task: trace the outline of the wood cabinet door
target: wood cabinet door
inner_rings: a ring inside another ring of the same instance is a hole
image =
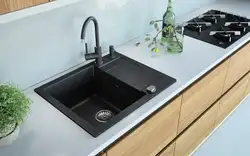
[[[174,156],[175,148],[176,143],[175,142],[171,144],[164,150],[164,151],[157,155],[158,156]]]
[[[33,0],[5,0],[8,5],[9,11],[11,11],[9,12],[14,11],[26,8],[27,7],[29,7],[33,5]]]
[[[176,140],[175,155],[176,156],[188,156],[207,136],[211,133],[214,128],[215,121],[216,119],[218,109],[218,105],[215,105],[211,108],[202,116],[190,127]]]
[[[246,76],[240,81],[231,89],[220,99],[219,104],[219,108],[217,120],[216,119],[217,124],[218,124],[223,121],[226,116],[242,101],[245,96],[245,94],[248,84],[248,77]]]
[[[224,89],[222,90],[226,91],[231,87],[241,78],[250,70],[250,43],[248,43],[248,44],[239,50],[231,57],[230,62],[226,79]]]
[[[8,12],[8,8],[6,2],[4,0],[0,0],[0,15]]]
[[[248,84],[247,89],[245,93],[245,96],[248,96],[250,93],[250,72],[247,76],[248,80]]]
[[[211,72],[195,84],[190,88],[183,93],[183,97],[181,111],[179,125],[178,129],[178,133],[182,132],[185,128],[189,125],[200,115],[219,98],[222,94],[223,87],[226,74],[229,63],[229,59],[221,64]]]
[[[248,87],[246,91],[246,96],[250,94],[250,84],[248,84]]]
[[[13,11],[21,10],[22,9],[33,6],[44,3],[49,2],[49,0],[4,0],[7,5],[10,12]]]
[[[181,101],[181,96],[180,96],[150,118],[136,129],[108,150],[107,153],[108,156],[154,156],[158,153],[176,137],[177,133],[177,129],[179,117]]]
[[[49,0],[33,0],[34,5],[37,5],[49,2]]]

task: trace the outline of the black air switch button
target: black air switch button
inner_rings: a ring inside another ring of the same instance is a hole
[[[156,92],[157,91],[156,86],[152,85],[146,88],[146,89],[148,93],[152,94]]]

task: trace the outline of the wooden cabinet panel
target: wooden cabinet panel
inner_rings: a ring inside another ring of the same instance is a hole
[[[247,90],[248,81],[248,77],[245,77],[239,82],[231,89],[220,99],[219,103],[219,107],[218,116],[216,122],[218,124],[223,121],[226,116],[242,101],[245,96],[246,88]]]
[[[250,43],[249,43],[232,56],[230,62],[228,71],[226,79],[224,89],[222,90],[226,91],[227,90],[232,86],[244,75],[250,70]]]
[[[189,125],[200,115],[219,98],[222,94],[223,87],[226,74],[229,63],[229,60],[227,60],[198,82],[195,84],[193,86],[183,93],[183,97],[181,111],[179,125],[178,129],[178,133],[182,132],[185,128]]]
[[[246,97],[249,93],[250,95],[250,84],[249,84],[247,89],[246,92]]]
[[[176,140],[175,155],[176,156],[188,156],[204,139],[211,133],[214,128],[214,124],[216,119],[218,109],[218,105],[215,105],[209,110],[200,118],[189,128]]]
[[[136,129],[127,136],[112,147],[107,152],[107,156],[154,156],[158,153],[177,136],[177,129],[179,117],[181,101],[181,96],[180,96],[157,113]]]
[[[9,11],[14,11],[19,10],[24,8],[29,7],[33,5],[33,0],[5,0],[8,5]]]
[[[8,8],[6,2],[4,0],[0,0],[0,14],[3,14],[8,12]]]
[[[49,2],[49,0],[32,0],[34,1],[33,4],[36,5],[37,5]]]
[[[219,115],[219,114],[220,100],[219,102],[219,100],[214,104],[217,108],[217,113],[215,119],[216,117],[214,127],[215,128],[221,123],[217,121],[219,120],[217,119]]]
[[[29,7],[37,5],[44,3],[49,2],[49,0],[1,0],[5,3],[7,10],[5,13],[8,12],[19,10]]]
[[[249,96],[247,95],[250,94],[250,72],[247,76],[248,80],[248,84],[245,94],[245,96]]]
[[[174,156],[175,148],[176,143],[175,142],[171,144],[164,150],[164,151],[157,155],[158,156]]]

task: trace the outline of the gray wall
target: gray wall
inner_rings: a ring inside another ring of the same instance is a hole
[[[102,45],[106,50],[109,44],[119,45],[150,30],[149,21],[154,18],[161,18],[167,6],[167,0],[93,0],[81,0],[80,2],[61,8],[29,17],[6,24],[0,25],[0,82],[10,82],[19,84],[23,89],[54,75],[84,61],[81,51],[84,51],[84,46],[80,44],[80,34],[81,26],[86,17],[92,15],[98,19],[100,25],[101,39]],[[180,16],[193,10],[216,0],[190,0],[186,1],[180,0],[176,0],[174,3],[176,15]],[[89,38],[88,42],[92,43],[93,38]]]

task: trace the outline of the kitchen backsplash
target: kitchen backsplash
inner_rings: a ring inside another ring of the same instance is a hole
[[[0,25],[0,83],[9,82],[18,84],[23,89],[52,76],[67,69],[84,61],[83,52],[84,54],[84,47],[80,40],[80,33],[82,24],[86,18],[91,15],[95,16],[99,20],[101,44],[106,51],[110,44],[116,45],[120,45],[142,34],[151,30],[148,23],[152,19],[158,19],[162,17],[167,5],[167,0],[81,0],[80,2],[64,7],[18,20],[10,23]],[[185,14],[195,9],[215,1],[216,0],[191,0],[187,1],[179,0],[174,0],[174,6],[177,17]],[[93,43],[93,32],[89,26],[88,42]],[[92,47],[93,44],[89,44],[90,51],[94,49]]]

